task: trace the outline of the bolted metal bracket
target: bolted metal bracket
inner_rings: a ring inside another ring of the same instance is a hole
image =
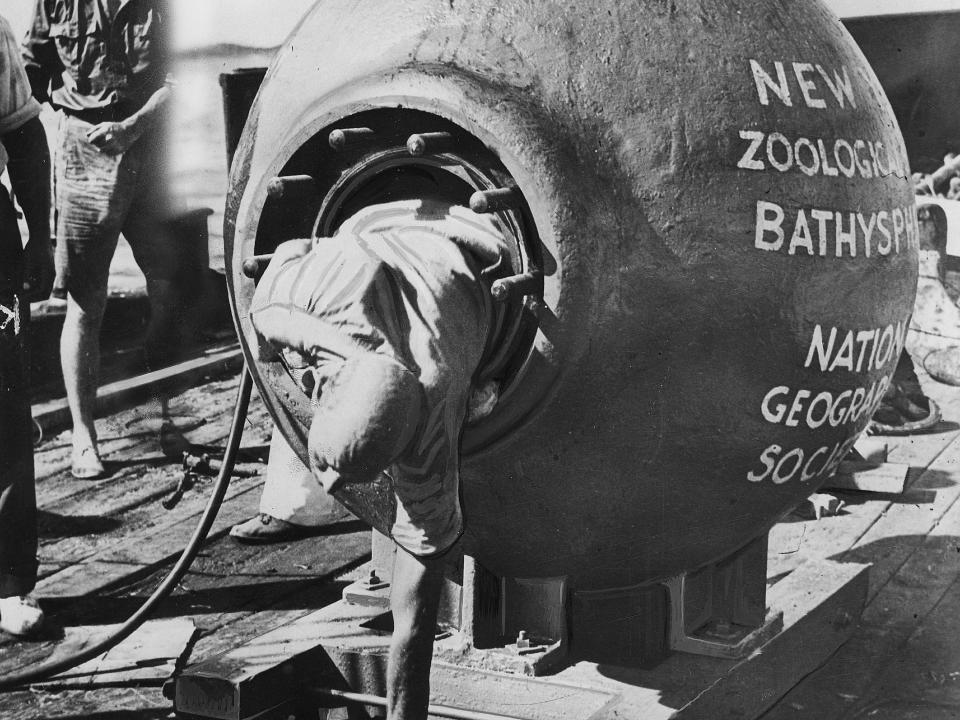
[[[669,637],[669,648],[673,650],[712,657],[732,659],[742,659],[780,633],[784,626],[782,611],[769,612],[760,627],[745,626],[721,619],[711,618],[694,629],[688,630],[691,622],[686,616],[685,608],[686,576],[682,575],[663,582],[669,593],[671,611]]]
[[[350,604],[368,607],[380,607],[388,609],[390,605],[390,583],[381,578],[376,568],[370,568],[368,576],[362,580],[358,580],[345,587],[342,594],[343,601]]]

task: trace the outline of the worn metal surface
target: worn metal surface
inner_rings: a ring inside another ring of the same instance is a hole
[[[252,286],[239,269],[243,258],[268,251],[255,240],[267,224],[281,238],[289,215],[264,214],[269,179],[281,174],[297,151],[352,114],[378,108],[421,110],[457,124],[494,151],[523,192],[542,242],[544,292],[534,310],[540,331],[519,381],[496,412],[486,448],[463,461],[463,494],[469,524],[462,547],[497,573],[522,577],[568,575],[572,589],[619,587],[676,574],[729,554],[761,534],[787,509],[814,490],[864,426],[894,366],[914,294],[917,264],[915,213],[904,148],[892,112],[871,70],[841,25],[820,3],[755,0],[650,0],[634,3],[408,0],[392,3],[331,1],[318,3],[271,68],[236,156],[225,233],[232,256],[235,308],[242,331]],[[294,447],[304,451],[301,400],[265,386],[261,389]],[[381,487],[351,500],[351,507],[385,531],[390,521],[389,495]]]

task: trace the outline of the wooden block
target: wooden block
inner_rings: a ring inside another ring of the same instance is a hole
[[[865,434],[860,436],[854,445],[853,449],[856,454],[852,453],[848,459],[854,460],[859,459],[868,462],[878,464],[888,462],[889,447],[887,441],[883,438],[871,436]],[[859,454],[859,458],[855,457]]]
[[[905,492],[910,465],[891,463],[878,464],[869,462],[842,461],[837,473],[825,483],[824,489],[851,490],[892,494],[900,494]]]
[[[148,621],[122,642],[104,653],[47,681],[34,686],[48,690],[59,688],[80,689],[105,684],[122,684],[127,685],[160,684],[171,675],[179,658],[186,649],[196,630],[192,620],[175,618],[166,620]],[[68,627],[65,631],[65,637],[51,656],[53,660],[72,655],[92,646],[116,630],[120,625]]]

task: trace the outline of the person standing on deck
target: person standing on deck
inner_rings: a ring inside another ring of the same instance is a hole
[[[99,336],[106,304],[109,267],[121,231],[130,244],[135,258],[145,276],[151,303],[151,322],[145,350],[148,368],[161,367],[177,349],[178,316],[175,292],[176,246],[163,236],[164,204],[162,118],[170,93],[167,81],[167,58],[162,0],[36,0],[32,24],[23,43],[23,58],[35,98],[63,112],[54,160],[58,280],[67,294],[67,310],[61,341],[61,361],[73,425],[72,475],[87,480],[105,474],[97,444],[94,413],[100,363]]]
[[[33,97],[17,51],[16,39],[6,19],[0,14],[0,175],[7,168],[14,194],[24,214],[29,235],[26,247],[21,242],[16,210],[5,187],[0,184],[0,442],[5,450],[0,457],[0,630],[20,636],[36,630],[43,622],[43,613],[30,595],[36,583],[38,564],[31,411],[29,402],[26,348],[30,302],[47,298],[53,284],[53,263],[49,223],[50,191],[50,158],[44,128],[38,118],[41,108]]]

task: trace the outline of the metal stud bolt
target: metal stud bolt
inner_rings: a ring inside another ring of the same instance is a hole
[[[518,650],[530,648],[530,641],[525,630],[520,630],[517,637],[516,642],[516,646]]]
[[[250,279],[256,279],[274,255],[272,254],[255,255],[244,259],[241,266],[243,274]]]
[[[488,213],[513,209],[517,208],[520,203],[520,193],[516,188],[508,187],[476,192],[471,195],[469,202],[470,209],[477,213]]]
[[[539,289],[543,274],[539,271],[534,270],[496,280],[491,287],[491,295],[496,302],[505,302],[512,297],[519,297],[536,293]]]
[[[406,143],[406,146],[409,153],[414,156],[422,156],[426,154],[432,154],[444,152],[451,149],[454,144],[452,134],[445,132],[429,132],[410,135]]]
[[[317,191],[315,179],[309,175],[276,176],[267,182],[267,196],[273,200],[295,200],[301,198],[305,199],[317,196]]]
[[[365,127],[358,127],[356,128],[344,128],[331,131],[328,137],[328,143],[331,148],[336,151],[342,151],[349,148],[358,146],[368,142],[374,137],[375,133],[371,128]]]

